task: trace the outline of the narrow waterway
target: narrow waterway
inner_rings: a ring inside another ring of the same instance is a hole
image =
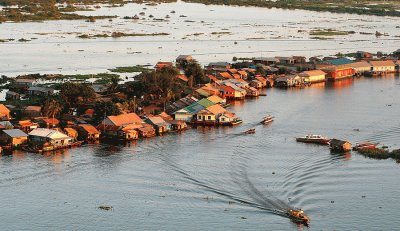
[[[351,79],[330,85],[321,84],[303,89],[267,89],[268,96],[257,99],[233,102],[231,109],[244,119],[244,125],[231,128],[198,128],[179,134],[171,134],[126,145],[89,145],[53,154],[46,155],[23,153],[0,157],[0,202],[2,206],[1,230],[289,230],[302,229],[281,214],[288,206],[303,208],[311,218],[310,230],[394,230],[400,227],[397,210],[400,202],[399,164],[392,160],[379,160],[367,159],[354,152],[346,154],[332,154],[326,146],[309,145],[295,142],[294,137],[310,133],[322,134],[331,137],[347,139],[353,143],[365,140],[376,141],[394,148],[399,148],[400,126],[398,116],[400,112],[400,82],[397,77]],[[268,126],[257,124],[266,113],[276,116],[276,120]],[[112,211],[104,211],[97,208],[103,204],[114,206]],[[244,135],[243,131],[255,127],[257,132],[253,135]]]

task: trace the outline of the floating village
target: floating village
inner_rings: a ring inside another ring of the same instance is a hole
[[[264,88],[305,88],[316,83],[332,82],[350,78],[367,77],[378,77],[400,72],[400,49],[390,54],[372,53],[359,51],[348,56],[319,58],[298,56],[284,57],[264,57],[244,59],[234,58],[234,62],[213,62],[203,67],[190,55],[179,55],[174,62],[159,62],[152,68],[144,68],[131,80],[120,84],[121,77],[113,78],[104,83],[72,82],[67,80],[52,87],[43,83],[43,79],[53,81],[64,77],[60,75],[45,75],[35,74],[23,75],[12,78],[1,76],[7,87],[6,101],[0,104],[0,141],[2,153],[9,154],[18,149],[34,153],[50,152],[56,150],[77,147],[86,143],[99,142],[121,143],[165,135],[171,132],[183,132],[187,129],[198,126],[236,126],[243,122],[238,115],[229,111],[229,102],[236,100],[245,100],[250,97],[259,97],[266,96]],[[298,142],[329,144],[331,149],[344,152],[353,149],[352,144],[346,141],[331,139],[318,135],[308,135],[296,138]],[[355,144],[355,149],[364,151],[368,154],[379,153],[379,155],[398,156],[398,152],[385,150],[372,143]],[[259,121],[265,125],[274,121],[273,115],[267,115]],[[256,132],[254,128],[242,133],[251,134]]]

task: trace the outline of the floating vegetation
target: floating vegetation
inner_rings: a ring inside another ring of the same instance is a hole
[[[398,149],[391,151],[388,150],[383,148],[373,148],[369,149],[361,149],[357,152],[364,156],[375,159],[386,159],[391,158],[395,160],[400,161],[400,149]]]
[[[168,33],[131,33],[117,32],[113,32],[110,34],[93,34],[95,35],[83,34],[79,35],[76,37],[83,39],[104,38],[113,37],[111,38],[126,37],[135,37],[154,36],[165,36],[170,34]]]
[[[310,31],[310,35],[313,36],[336,36],[345,35],[354,34],[357,32],[353,31],[340,31],[331,29],[328,29],[324,30],[314,30]]]
[[[117,73],[125,73],[142,72],[151,70],[145,67],[140,65],[135,65],[137,66],[118,67],[112,69],[108,69],[109,71]]]
[[[231,32],[223,31],[219,32],[211,32],[212,35],[226,35],[233,34]]]

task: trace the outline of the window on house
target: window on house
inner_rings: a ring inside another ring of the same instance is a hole
[[[208,120],[211,120],[211,116],[208,116]]]

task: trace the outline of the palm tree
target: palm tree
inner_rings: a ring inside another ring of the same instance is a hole
[[[45,116],[53,118],[63,110],[63,106],[57,101],[53,99],[50,99],[45,101],[42,111]]]

